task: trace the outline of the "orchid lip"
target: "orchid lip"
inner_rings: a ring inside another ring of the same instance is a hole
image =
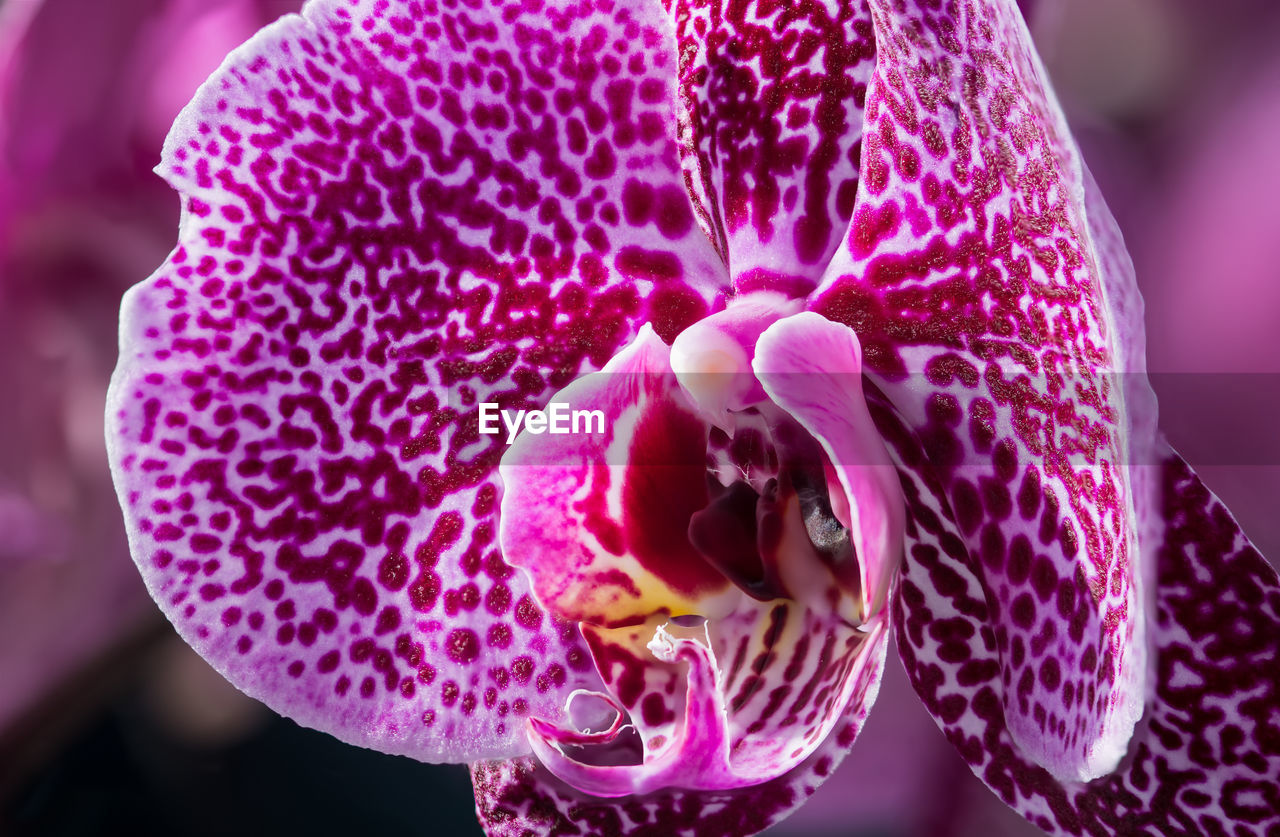
[[[528,722],[530,745],[543,765],[575,788],[602,798],[649,792],[665,787],[717,790],[754,785],[781,775],[805,759],[831,730],[857,686],[870,651],[886,634],[885,594],[869,593],[866,578],[878,583],[894,560],[897,494],[847,473],[852,466],[832,461],[831,445],[811,434],[829,419],[799,420],[769,397],[774,389],[803,413],[806,386],[830,382],[803,374],[789,385],[777,380],[794,358],[781,349],[798,340],[834,340],[854,352],[852,332],[815,316],[787,313],[790,307],[767,296],[730,307],[680,334],[671,349],[646,331],[611,361],[603,374],[574,382],[556,398],[605,411],[612,420],[605,436],[537,442],[521,435],[504,458],[500,542],[511,563],[527,573],[541,605],[557,616],[578,621],[618,714],[605,732],[593,733],[535,718]],[[711,362],[733,366],[731,387],[704,387],[700,379]],[[616,755],[624,729],[637,731],[642,751],[634,764]],[[673,549],[685,556],[674,566],[668,556]],[[867,409],[850,400],[848,410]]]

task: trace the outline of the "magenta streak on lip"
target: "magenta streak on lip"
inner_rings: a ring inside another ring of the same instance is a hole
[[[508,560],[527,574],[539,603],[560,618],[604,626],[633,624],[664,608],[673,615],[695,613],[703,600],[724,594],[730,587],[725,578],[701,560],[686,536],[691,515],[707,502],[705,428],[683,396],[670,369],[667,347],[648,326],[599,373],[578,379],[555,396],[583,408],[603,410],[607,418],[605,435],[519,436],[504,454],[498,469],[504,483],[498,539]]]

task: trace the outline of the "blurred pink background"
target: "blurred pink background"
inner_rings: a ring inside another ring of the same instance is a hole
[[[6,395],[0,409],[0,830],[46,834],[103,834],[103,823],[124,822],[135,834],[265,832],[273,817],[291,818],[289,802],[318,811],[314,833],[338,833],[370,804],[388,827],[421,826],[426,794],[436,793],[464,834],[470,805],[463,776],[308,738],[233,691],[177,641],[149,600],[128,556],[102,444],[102,404],[114,357],[119,294],[159,265],[176,238],[178,201],[151,171],[172,117],[228,51],[266,22],[300,5],[287,0],[0,0],[0,390]],[[1083,151],[1125,233],[1146,296],[1149,364],[1162,405],[1162,427],[1231,507],[1264,553],[1280,556],[1280,447],[1271,417],[1280,412],[1280,191],[1280,6],[1268,0],[1041,0],[1032,27]],[[1038,833],[987,793],[941,738],[893,659],[880,702],[851,757],[809,805],[771,832],[775,835],[1013,835]],[[231,779],[249,763],[278,764],[291,774],[300,757],[321,763],[290,792],[259,794]],[[151,798],[161,792],[195,805],[228,808],[198,828]],[[338,813],[310,804],[316,795],[354,784],[361,794],[334,792]],[[376,795],[402,786],[419,795],[410,807]]]

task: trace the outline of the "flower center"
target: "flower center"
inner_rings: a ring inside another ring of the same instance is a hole
[[[527,572],[540,603],[555,615],[579,623],[602,681],[594,703],[608,706],[612,717],[589,728],[534,719],[529,728],[532,750],[548,769],[581,791],[610,798],[668,787],[711,790],[757,785],[789,770],[818,748],[856,694],[865,694],[883,659],[866,651],[881,644],[885,632],[883,555],[893,549],[893,502],[882,476],[870,480],[833,461],[832,446],[814,427],[848,441],[870,428],[859,387],[847,394],[818,376],[776,377],[766,364],[807,354],[794,343],[808,332],[846,340],[841,349],[856,359],[857,344],[849,330],[807,313],[785,320],[789,303],[768,298],[739,304],[688,329],[668,349],[648,328],[598,375],[578,380],[556,398],[604,410],[611,420],[603,438],[518,437],[504,458],[500,542],[508,561]]]
[[[712,429],[712,459],[718,461],[708,470],[709,503],[690,517],[688,539],[703,558],[746,594],[759,601],[796,598],[805,586],[804,567],[825,566],[850,595],[857,597],[860,587],[856,553],[848,527],[835,516],[831,500],[832,488],[826,475],[831,469],[818,443],[790,417],[766,405],[765,413],[773,417],[769,423],[755,407],[739,417],[737,433],[731,437]],[[730,440],[724,448],[715,452],[714,443],[716,436]],[[725,486],[719,478],[727,475],[733,479]],[[765,424],[763,432],[750,425]]]

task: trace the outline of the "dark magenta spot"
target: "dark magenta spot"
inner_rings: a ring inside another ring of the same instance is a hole
[[[408,558],[400,553],[389,553],[380,562],[378,570],[378,581],[385,588],[393,591],[402,589],[407,582],[409,573]]]
[[[218,537],[205,533],[198,533],[192,535],[190,539],[190,543],[192,551],[198,554],[207,554],[217,551],[221,546],[221,541]]]
[[[1051,561],[1046,556],[1038,556],[1033,563],[1031,577],[1031,583],[1037,595],[1042,602],[1048,602],[1051,596],[1056,592],[1059,581],[1057,573]]]
[[[666,722],[674,715],[668,709],[662,695],[654,691],[645,696],[641,703],[641,713],[646,725],[655,726]]]
[[[543,614],[531,597],[526,593],[517,603],[515,615],[516,620],[522,627],[535,632],[541,625]]]
[[[1023,520],[1029,521],[1034,519],[1039,509],[1042,493],[1041,489],[1039,472],[1034,466],[1028,468],[1022,479],[1017,496],[1018,509]]]
[[[1009,581],[1016,585],[1022,585],[1029,577],[1034,554],[1030,540],[1023,534],[1017,534],[1011,542],[1006,567],[1006,574]]]
[[[683,276],[683,269],[676,255],[668,251],[647,250],[632,244],[622,248],[616,258],[616,264],[619,271],[626,279],[633,281],[645,281],[658,283],[678,279]]]
[[[622,189],[621,200],[623,216],[627,223],[633,226],[641,226],[647,223],[653,215],[655,198],[655,191],[651,185],[635,178],[627,179]]]
[[[413,583],[409,590],[410,603],[418,612],[428,612],[433,608],[439,595],[441,584],[439,577],[434,571],[425,571]]]
[[[453,661],[463,664],[473,662],[480,654],[480,642],[475,632],[469,629],[461,628],[451,631],[445,642],[446,655]]]
[[[1042,662],[1040,670],[1040,681],[1045,688],[1050,691],[1056,691],[1061,683],[1061,674],[1059,664],[1056,658],[1048,657]]]
[[[646,318],[663,341],[670,344],[678,334],[694,323],[706,317],[708,313],[708,306],[699,294],[686,285],[660,285],[649,297],[646,304],[647,311]]]
[[[330,650],[321,656],[317,663],[317,670],[322,673],[329,673],[337,669],[340,661],[340,653],[336,650]]]
[[[389,606],[384,608],[379,614],[375,626],[375,633],[379,635],[388,633],[398,628],[401,623],[401,616],[399,610],[393,607]]]
[[[706,429],[700,419],[667,401],[656,403],[639,418],[632,438],[622,492],[623,520],[627,545],[634,556],[649,571],[677,590],[689,594],[721,589],[729,584],[724,576],[706,562],[689,541],[688,533],[692,516],[707,505],[706,464]]]
[[[509,647],[512,637],[511,630],[507,625],[499,623],[492,625],[489,629],[487,639],[488,645],[493,648],[502,649]]]
[[[681,238],[688,233],[693,226],[694,220],[687,193],[682,188],[672,185],[667,185],[658,189],[656,197],[656,210],[654,220],[659,231],[667,238],[672,240]]]
[[[527,684],[533,676],[535,665],[533,659],[527,656],[520,656],[515,659],[511,666],[511,673],[518,684],[523,685]]]
[[[315,611],[312,618],[315,623],[320,629],[326,633],[330,633],[337,627],[337,619],[336,614],[327,609],[322,608]]]
[[[1013,602],[1010,609],[1010,614],[1014,624],[1028,631],[1034,625],[1036,609],[1034,600],[1030,594],[1023,592]]]
[[[458,597],[458,604],[464,610],[471,611],[476,609],[480,602],[480,596],[478,587],[474,582],[469,582],[459,590]]]
[[[357,613],[363,616],[370,616],[376,610],[378,599],[376,590],[372,582],[365,578],[357,578],[354,583],[352,593],[352,603]]]
[[[226,591],[225,586],[218,584],[209,583],[201,586],[200,591],[201,598],[206,602],[215,600],[225,595]]]
[[[366,637],[358,640],[351,644],[349,653],[352,661],[358,663],[362,663],[368,660],[372,655],[376,647],[372,639]]]
[[[510,606],[511,597],[510,590],[503,584],[498,583],[491,587],[485,598],[485,603],[487,611],[494,616],[500,616],[506,613]]]

